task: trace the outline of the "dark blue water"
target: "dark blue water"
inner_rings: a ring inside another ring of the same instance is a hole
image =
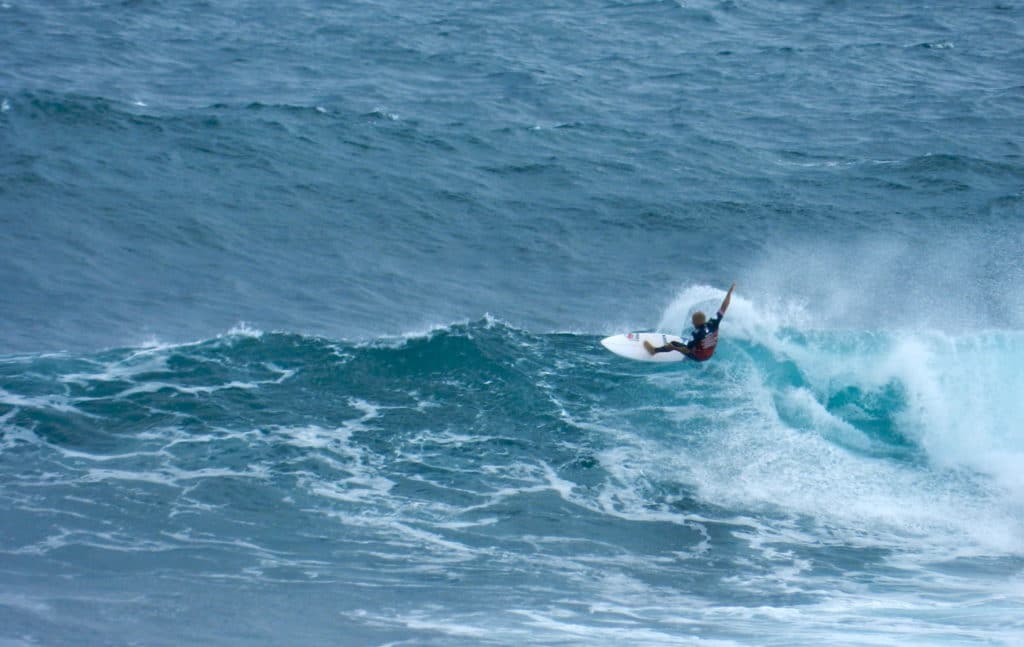
[[[1024,5],[1017,2],[537,2],[104,2],[0,2],[0,488],[0,645],[623,645],[1018,644],[1024,641],[1024,376]],[[611,356],[597,341],[624,330],[683,331],[693,309],[714,310],[731,281],[739,283],[715,358],[705,365],[648,365]]]

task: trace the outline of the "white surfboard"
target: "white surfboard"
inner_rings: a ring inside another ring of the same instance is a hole
[[[659,353],[651,356],[642,344],[646,340],[656,347],[661,346],[673,341],[684,343],[680,337],[668,334],[651,332],[633,332],[606,337],[601,340],[601,344],[610,351],[620,356],[634,360],[652,362],[675,362],[682,361],[686,357],[681,353],[676,351]]]

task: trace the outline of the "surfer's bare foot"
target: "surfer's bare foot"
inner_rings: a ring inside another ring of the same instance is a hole
[[[644,347],[650,355],[654,355],[656,353],[656,349],[655,348],[649,341],[645,340],[643,343]]]

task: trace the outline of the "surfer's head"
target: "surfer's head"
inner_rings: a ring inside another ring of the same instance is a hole
[[[692,316],[692,320],[693,326],[698,328],[703,327],[706,323],[706,315],[701,311],[696,311]]]

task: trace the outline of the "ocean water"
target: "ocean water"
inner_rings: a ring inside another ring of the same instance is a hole
[[[1024,4],[1016,0],[947,2],[541,0],[523,3],[478,1],[3,0],[0,4],[0,549],[0,646],[163,645],[1024,645]],[[715,310],[731,281],[738,284],[713,361],[653,366],[612,356],[597,343],[605,335],[634,330],[683,331],[694,309]]]

